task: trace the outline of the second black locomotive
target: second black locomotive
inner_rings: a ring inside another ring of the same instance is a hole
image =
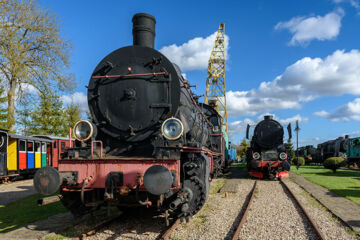
[[[250,176],[258,178],[265,178],[272,179],[282,177],[288,177],[290,168],[289,158],[289,154],[283,141],[284,135],[284,131],[281,124],[273,119],[272,116],[264,116],[264,120],[260,121],[255,127],[251,142],[246,154],[247,166]],[[288,130],[289,138],[291,138],[291,126],[289,123]],[[247,131],[247,138],[249,138],[249,131],[250,127],[248,124]]]

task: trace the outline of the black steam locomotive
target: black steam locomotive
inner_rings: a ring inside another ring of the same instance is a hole
[[[74,125],[73,133],[76,139],[75,145],[66,152],[59,161],[58,171],[52,168],[44,168],[38,171],[34,179],[35,188],[42,194],[51,194],[59,188],[62,195],[62,201],[75,215],[80,215],[96,207],[114,205],[121,207],[154,207],[167,212],[173,216],[187,219],[201,209],[208,195],[210,178],[219,173],[224,165],[224,142],[222,134],[221,118],[212,106],[198,103],[198,97],[191,92],[189,83],[181,74],[179,67],[154,48],[155,26],[155,18],[148,14],[140,13],[133,16],[133,45],[118,49],[106,56],[97,66],[92,74],[88,87],[88,102],[92,121],[82,120]]]
[[[327,141],[317,145],[318,157],[317,162],[321,162],[320,163],[324,162],[327,158],[332,157],[341,157],[346,158],[346,154],[348,146],[349,146],[350,140],[348,135],[346,135],[344,139],[344,137],[339,137],[336,139]]]
[[[252,176],[258,178],[267,178],[272,179],[282,177],[289,177],[288,171],[290,171],[289,154],[283,141],[284,131],[280,123],[272,119],[272,116],[265,116],[263,120],[256,125],[251,141],[250,146],[247,151],[246,156],[248,172]],[[287,129],[288,129],[289,138],[291,138],[291,125],[289,124]],[[248,124],[246,136],[249,138],[249,132],[250,126]]]
[[[318,144],[316,148],[311,145],[299,148],[299,156],[300,156],[304,157],[307,163],[309,163],[322,164],[327,158],[334,157],[341,157],[345,159],[347,158],[347,154],[351,139],[350,139],[348,135],[345,135],[345,137],[341,137]]]

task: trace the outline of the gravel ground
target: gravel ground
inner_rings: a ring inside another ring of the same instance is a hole
[[[0,184],[0,205],[6,205],[12,202],[25,197],[36,193],[36,192],[33,185],[33,181],[34,180],[30,179],[29,180],[25,180],[17,181],[12,183],[8,183]]]
[[[230,235],[233,230],[230,231],[234,220],[237,216],[245,200],[247,194],[251,189],[253,181],[245,180],[246,184],[241,184],[239,192],[235,194],[229,194],[226,199],[222,193],[216,193],[216,190],[224,183],[224,179],[214,179],[211,184],[211,188],[209,198],[203,208],[187,223],[181,224],[172,234],[171,239],[223,239],[228,234]],[[138,212],[131,215],[122,222],[114,223],[93,236],[86,238],[90,240],[107,239],[155,239],[159,237],[159,234],[166,228],[163,216],[154,216],[154,214],[143,212],[144,213]]]
[[[279,182],[275,181],[259,181],[255,198],[244,225],[240,234],[240,239],[317,239],[317,238],[312,228],[296,205],[285,192]],[[246,197],[251,190],[254,180],[246,179],[242,179],[237,193],[229,194],[226,198],[223,193],[215,193],[220,185],[224,183],[224,179],[215,179],[211,184],[211,192],[205,206],[187,223],[182,224],[171,234],[171,239],[205,239],[231,239],[239,220],[239,213],[245,201]],[[124,220],[114,223],[96,234],[87,238],[92,240],[105,239],[157,239],[160,233],[165,229],[164,218],[147,211],[135,211]],[[320,229],[324,234],[327,239],[357,239],[356,237],[348,233],[348,229],[332,218],[332,215],[299,187],[295,183],[288,181],[288,185],[294,192],[318,225]]]
[[[219,239],[231,239],[234,229],[233,223],[238,216],[248,194],[251,191],[254,181],[246,179],[241,180],[238,192],[233,194],[229,193],[226,199],[223,193],[214,193],[210,195],[204,207],[192,218],[189,223],[183,224],[172,234],[171,239],[199,239],[210,240]],[[216,179],[212,182],[212,186],[216,186],[217,182],[222,180]]]
[[[311,217],[317,224],[320,230],[324,235],[325,238],[329,240],[348,239],[358,239],[353,235],[349,234],[349,228],[346,227],[336,219],[332,215],[330,212],[319,203],[300,187],[295,183],[291,181],[287,181],[288,186],[293,192],[305,208]]]
[[[247,216],[247,219],[241,230],[240,235],[240,239],[317,239],[317,238],[310,225],[302,214],[299,214],[299,211],[295,205],[290,199],[278,181],[258,181],[258,189],[256,193],[254,201],[251,206]]]
[[[94,235],[86,238],[88,240],[110,239],[114,240],[125,239],[156,239],[164,228],[166,227],[163,216],[155,216],[156,214],[152,212],[145,209],[139,209],[127,214],[130,215],[123,220],[112,224],[103,229]]]

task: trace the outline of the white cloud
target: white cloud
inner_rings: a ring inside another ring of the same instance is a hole
[[[242,134],[246,132],[246,128],[247,124],[251,125],[255,125],[255,122],[252,120],[248,118],[247,118],[243,120],[234,121],[230,123],[229,124],[229,131],[230,135],[238,134]]]
[[[86,111],[88,111],[88,105],[87,96],[82,92],[76,92],[71,95],[65,95],[61,96],[61,100],[62,100],[64,104],[69,104],[73,103],[79,106],[82,113],[83,114],[85,114]]]
[[[299,104],[297,99],[293,100],[279,97],[271,97],[261,96],[257,94],[260,93],[256,90],[252,90],[250,91],[229,91],[225,94],[227,94],[227,109],[229,116],[254,116],[260,112],[267,111],[271,111],[279,109],[291,109],[296,108],[296,109],[300,108],[300,104]]]
[[[281,109],[300,109],[302,103],[310,101],[322,96],[330,96],[347,94],[360,95],[360,50],[353,50],[346,52],[343,50],[337,50],[332,54],[323,59],[306,57],[299,60],[285,69],[284,73],[269,82],[262,82],[258,88],[247,91],[227,91],[227,100],[228,114],[233,117],[240,116],[252,116],[265,111],[271,111]]]
[[[325,140],[323,140],[319,137],[315,137],[311,138],[299,139],[299,147],[309,145],[313,145],[316,149],[317,144],[318,144],[324,141]],[[296,141],[297,140],[293,141],[295,147],[296,149]]]
[[[333,0],[334,3],[343,3],[347,2],[358,11],[358,14],[360,14],[360,4],[358,0]]]
[[[295,123],[297,120],[300,123],[307,123],[309,119],[305,117],[300,116],[299,114],[292,116],[294,117],[285,118],[287,119],[282,119],[278,117],[274,114],[269,113],[265,113],[258,116],[257,119],[258,122],[264,119],[264,116],[269,115],[273,116],[273,119],[277,121],[282,125],[286,125],[290,123]]]
[[[360,98],[355,98],[352,102],[348,102],[348,103],[336,109],[333,113],[329,113],[329,112],[323,110],[318,112],[315,112],[314,115],[317,116],[329,119],[329,120],[334,122],[345,121],[345,122],[352,121],[360,121]]]
[[[190,70],[203,69],[207,69],[208,65],[208,61],[214,44],[217,32],[216,32],[204,38],[202,37],[197,37],[188,41],[179,46],[175,44],[170,45],[162,47],[159,51],[162,53],[173,62],[177,64],[181,69],[183,71]],[[226,60],[228,57],[229,41],[229,37],[225,34],[225,47],[226,53],[225,51]]]
[[[359,137],[360,133],[360,131],[355,131],[351,132],[348,132],[343,134],[345,137],[345,135],[349,135],[351,137]]]
[[[329,40],[335,39],[338,35],[340,31],[341,25],[341,21],[344,15],[344,11],[340,8],[323,16],[307,17],[302,16],[300,17],[295,17],[285,22],[280,22],[275,26],[275,30],[279,30],[286,29],[293,35],[288,45],[307,45],[311,41],[315,39],[320,41]]]
[[[286,127],[287,124],[291,123],[295,123],[297,119],[300,123],[306,123],[308,122],[308,118],[300,116],[299,114],[295,115],[295,116],[284,119],[282,119],[278,117],[274,114],[268,113],[263,113],[256,117],[254,120],[249,118],[245,118],[244,120],[240,120],[234,121],[229,123],[229,131],[230,135],[240,134],[245,134],[248,123],[251,127],[255,127],[257,123],[258,123],[264,119],[264,116],[269,115],[273,116],[273,119],[277,121],[282,125]],[[252,131],[249,132],[252,134]]]

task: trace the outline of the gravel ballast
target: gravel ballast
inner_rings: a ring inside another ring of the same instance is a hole
[[[239,185],[239,189],[237,193],[229,193],[226,198],[224,193],[216,193],[210,194],[209,198],[204,207],[191,219],[189,223],[183,224],[171,235],[172,239],[197,239],[201,240],[218,239],[230,239],[236,228],[234,222],[237,218],[247,197],[253,186],[253,180],[243,179]],[[217,178],[212,184],[216,185]]]
[[[285,192],[279,182],[275,181],[258,181],[258,189],[256,193],[254,201],[251,206],[247,216],[247,219],[241,230],[240,235],[240,239],[317,239],[315,234],[311,226],[299,211],[295,204]]]
[[[239,238],[242,239],[317,239],[314,230],[296,204],[277,181],[269,181],[259,180],[258,185],[254,201],[248,213],[246,221],[242,228]],[[238,193],[228,193],[226,198],[224,193],[217,193],[218,186],[224,183],[224,179],[215,179],[211,184],[211,192],[207,201],[203,208],[187,223],[182,223],[172,234],[170,239],[198,239],[202,240],[215,239],[231,239],[240,219],[239,214],[247,197],[253,186],[255,180],[245,179],[241,179]],[[86,238],[95,240],[102,239],[157,239],[162,231],[166,228],[163,217],[159,216],[155,216],[150,213],[135,212],[127,217],[123,221],[114,223],[93,236]],[[333,218],[331,214],[314,199],[293,182],[286,180],[288,185],[296,195],[318,226],[327,239],[358,239],[353,235],[349,234],[347,228]]]
[[[311,217],[317,224],[318,227],[325,237],[325,238],[329,240],[348,239],[358,239],[354,235],[350,234],[349,235],[350,229],[342,224],[342,223],[332,216],[332,214],[312,197],[300,187],[295,183],[291,181],[287,181],[288,186],[296,196]]]

